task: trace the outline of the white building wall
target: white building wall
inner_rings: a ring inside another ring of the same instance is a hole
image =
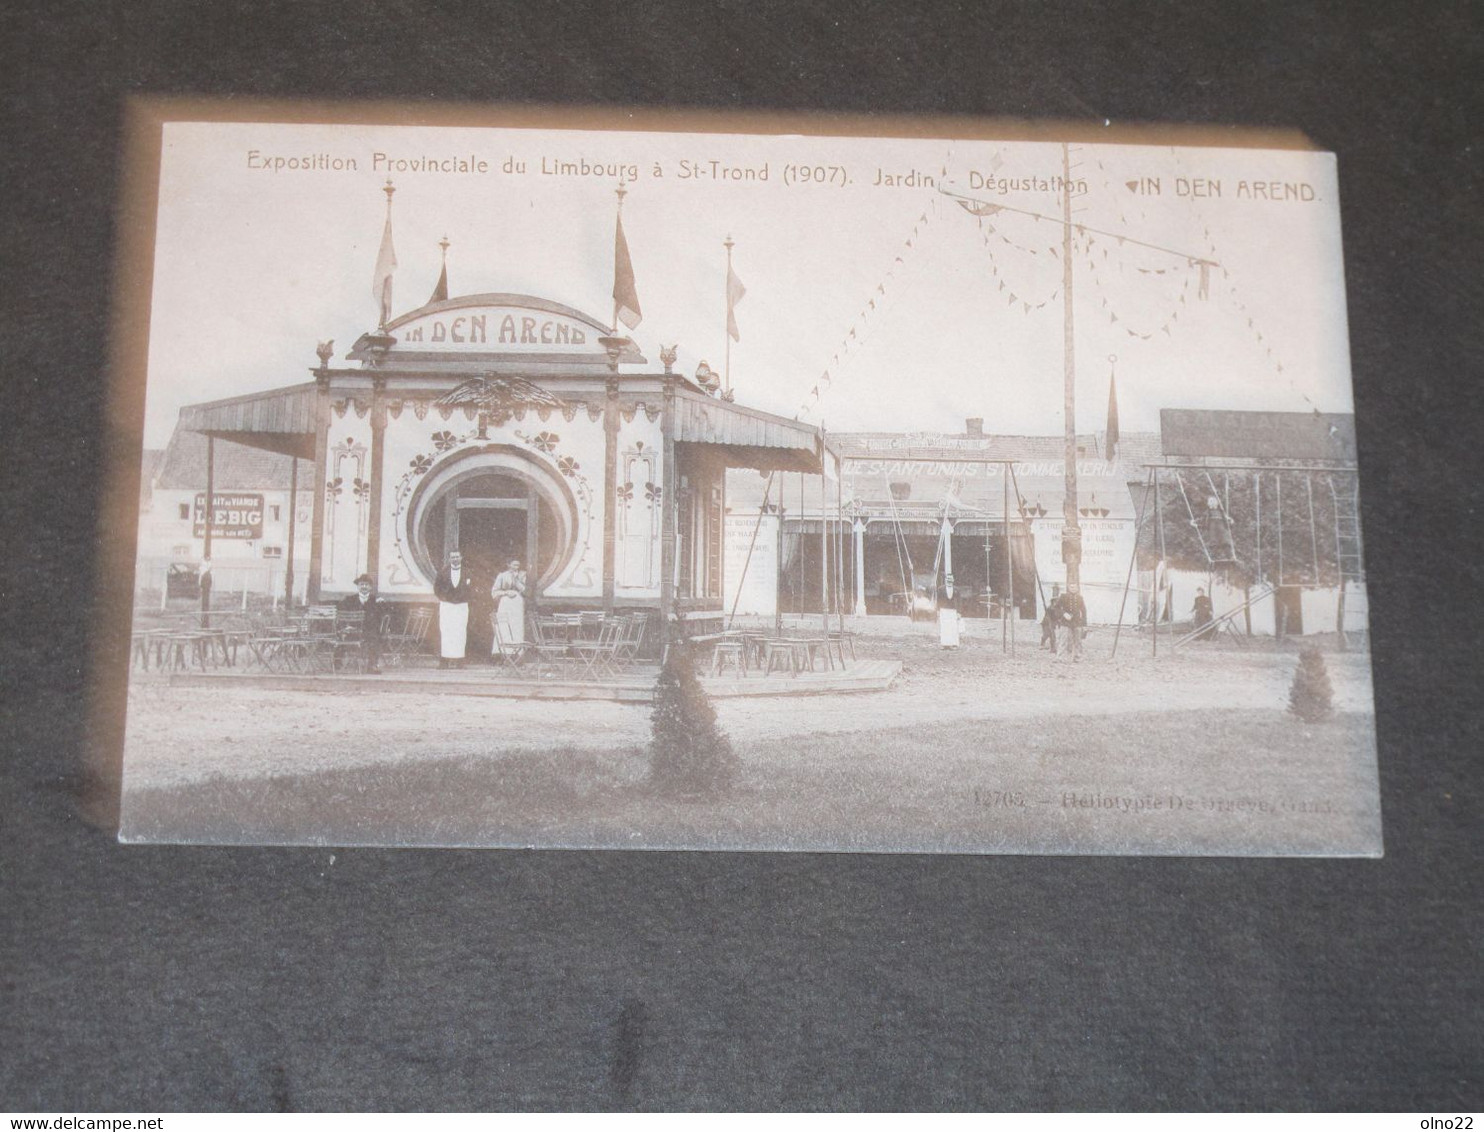
[[[1204,571],[1172,570],[1168,572],[1171,608],[1176,621],[1190,621],[1197,587],[1205,588],[1212,600],[1214,614],[1218,617],[1241,606],[1249,597],[1261,593],[1263,588],[1255,585],[1249,592],[1230,585]],[[1336,586],[1303,589],[1300,596],[1303,635],[1333,633],[1337,629],[1339,609],[1339,590]],[[1249,615],[1252,635],[1269,636],[1276,634],[1276,601],[1271,595],[1254,602],[1248,613],[1237,617],[1236,625],[1245,632]],[[1353,631],[1364,627],[1365,608],[1364,587],[1352,586],[1347,593],[1345,613],[1347,628]],[[1352,612],[1352,604],[1360,606],[1358,612]]]
[[[642,409],[626,410],[620,416],[615,508],[615,596],[620,599],[658,599],[660,590],[662,510],[667,492],[673,492],[676,486],[663,484],[663,426],[657,415],[650,420],[659,403]]]
[[[1315,589],[1305,589],[1301,595],[1301,612],[1304,636],[1319,633],[1336,633],[1339,628],[1339,587],[1324,587]]]
[[[285,490],[231,489],[230,494],[254,494],[263,496],[262,538],[258,539],[212,538],[213,582],[217,593],[238,592],[245,587],[248,593],[281,596],[289,552],[288,541],[290,491]],[[198,491],[191,489],[157,489],[151,493],[149,506],[141,509],[136,550],[135,590],[160,590],[170,565],[180,563],[198,567],[204,555],[204,538],[195,536],[192,512]],[[302,460],[295,538],[294,559],[296,596],[302,597],[307,585],[312,526],[313,464]]]
[[[367,537],[370,513],[371,449],[371,429],[368,409],[340,402],[332,409],[328,438],[326,472],[319,489],[325,492],[324,531],[321,555],[321,586],[327,590],[349,592],[354,589],[354,578],[366,570]]]
[[[759,515],[756,511],[727,514],[725,518],[723,556],[724,609],[729,613],[772,616],[777,613],[777,558],[780,519],[776,514]]]

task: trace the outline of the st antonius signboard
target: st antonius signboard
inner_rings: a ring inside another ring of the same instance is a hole
[[[1166,457],[1289,459],[1324,461],[1353,464],[1356,459],[1356,441],[1353,415],[1315,412],[1305,414],[1163,409],[1160,415],[1162,450]]]
[[[263,537],[264,511],[264,496],[260,493],[218,493],[212,495],[211,536],[215,539],[258,540]],[[206,532],[206,494],[198,491],[195,496],[193,507],[193,538],[203,538]]]

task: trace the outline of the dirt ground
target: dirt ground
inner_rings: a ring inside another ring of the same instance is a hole
[[[261,777],[509,750],[556,749],[607,751],[645,745],[649,731],[648,707],[593,701],[556,703],[452,696],[433,698],[409,694],[339,696],[321,692],[283,692],[250,687],[174,688],[154,677],[134,679],[129,696],[125,765],[126,787],[132,789],[224,778]],[[1107,656],[1110,639],[1089,638],[1086,658],[1077,664],[1020,642],[1012,658],[996,640],[971,640],[962,650],[942,651],[924,627],[915,633],[862,635],[858,643],[859,656],[900,659],[903,671],[889,690],[873,693],[717,700],[718,721],[735,742],[754,746],[803,740],[823,734],[872,734],[888,729],[1002,719],[1046,720],[1168,711],[1272,710],[1284,708],[1295,662],[1293,650],[1198,648],[1152,657],[1146,641],[1126,638],[1115,661]],[[1368,656],[1330,652],[1326,658],[1339,712],[1370,714],[1373,709]]]
[[[926,630],[861,636],[859,655],[901,660],[901,676],[884,692],[716,700],[718,719],[742,759],[742,780],[726,798],[678,803],[648,781],[649,708],[601,701],[534,701],[402,693],[287,692],[225,682],[209,687],[175,687],[155,675],[136,677],[130,689],[123,807],[125,840],[273,843],[769,848],[975,852],[1374,854],[1380,847],[1370,673],[1364,654],[1326,655],[1338,715],[1327,723],[1305,727],[1284,713],[1297,650],[1217,645],[1154,657],[1137,638],[1114,659],[1095,637],[1080,663],[1037,650],[1034,638],[1008,656],[996,637],[944,652]]]

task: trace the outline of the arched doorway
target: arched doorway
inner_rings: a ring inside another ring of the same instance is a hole
[[[470,612],[470,656],[489,648],[490,587],[495,576],[512,558],[521,560],[531,580],[530,601],[539,601],[540,594],[559,578],[570,562],[575,544],[577,505],[567,485],[521,451],[502,444],[455,455],[429,472],[414,494],[408,510],[408,542],[417,565],[431,583],[450,550],[460,550],[478,596]]]

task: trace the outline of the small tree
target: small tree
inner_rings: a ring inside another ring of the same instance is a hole
[[[1308,645],[1301,650],[1298,664],[1289,693],[1289,711],[1304,723],[1316,723],[1328,718],[1333,714],[1333,694],[1324,659],[1319,649]]]
[[[723,793],[735,783],[739,763],[725,734],[717,726],[716,713],[697,676],[691,650],[683,640],[671,644],[656,685],[652,719],[650,783],[661,792],[684,797],[713,797]]]

